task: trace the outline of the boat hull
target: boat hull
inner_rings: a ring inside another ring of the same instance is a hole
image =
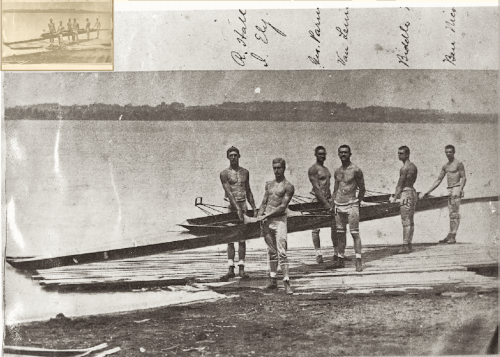
[[[16,269],[31,271],[56,267],[82,264],[110,260],[125,259],[157,254],[171,251],[193,249],[257,238],[261,236],[259,223],[239,224],[236,213],[229,213],[216,216],[218,226],[213,226],[214,216],[189,219],[182,225],[189,229],[194,236],[187,235],[186,239],[149,245],[125,248],[112,250],[55,257],[7,257],[6,261]],[[319,203],[294,204],[289,207],[294,214],[288,218],[288,229],[289,233],[332,226],[332,217],[326,216]],[[360,210],[360,221],[367,221],[400,215],[399,203],[386,203],[380,198],[370,198],[364,201],[379,204],[362,206]],[[447,197],[432,197],[417,201],[416,211],[423,211],[445,207],[447,203]],[[498,196],[491,196],[478,198],[462,199],[462,204],[480,202],[487,202],[498,201]],[[299,212],[312,212],[308,215],[295,215]],[[234,225],[227,225],[233,222]]]

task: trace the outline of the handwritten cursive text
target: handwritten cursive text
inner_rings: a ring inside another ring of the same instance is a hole
[[[456,24],[456,9],[452,7],[451,17],[450,21],[445,21],[445,28],[451,31],[450,35],[455,38],[455,30],[454,28]],[[456,62],[455,52],[456,44],[455,40],[451,42],[451,52],[447,54],[445,54],[444,59],[441,61],[446,62],[451,64],[456,67],[455,60]]]
[[[338,31],[338,36],[343,38],[343,39],[347,41],[348,40],[349,12],[348,8],[347,7],[344,13],[345,16],[344,21],[344,27],[341,29],[340,27],[336,27],[337,33]],[[336,51],[337,58],[337,62],[345,66],[347,62],[348,58],[348,48],[347,43],[344,48],[344,53],[342,56]]]
[[[320,35],[321,31],[320,30],[320,10],[318,7],[316,10],[316,20],[315,24],[316,28],[313,30],[315,31],[309,30],[309,34],[312,39],[317,43],[314,56],[313,57],[309,56],[308,57],[308,58],[312,63],[316,65],[320,65],[320,44],[321,46]]]
[[[402,36],[404,40],[400,43],[403,45],[404,54],[397,54],[398,62],[399,63],[401,63],[407,67],[409,67],[408,63],[409,61],[409,56],[408,58],[409,50],[409,30],[410,22],[405,22],[405,24],[404,25],[399,27],[402,32],[401,36]]]

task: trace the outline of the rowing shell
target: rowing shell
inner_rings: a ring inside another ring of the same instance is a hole
[[[42,33],[40,38],[11,42],[3,42],[4,45],[8,46],[25,43],[40,41],[43,41],[52,38],[57,38],[60,34]],[[67,31],[64,31],[62,34],[63,37],[72,35]],[[101,30],[93,29],[95,30],[90,30],[90,32],[105,31],[107,31],[107,29],[99,29]],[[79,35],[81,34],[85,34],[87,30],[81,29],[79,31]]]
[[[45,269],[62,266],[75,265],[110,260],[125,259],[157,254],[171,251],[193,249],[235,242],[242,240],[257,238],[261,236],[259,222],[244,224],[239,221],[236,213],[225,213],[218,215],[189,219],[180,225],[189,230],[194,236],[188,235],[185,239],[133,247],[55,257],[6,257],[6,261],[12,266],[17,269],[32,271],[39,269]],[[287,222],[289,233],[331,226],[333,217],[327,215],[320,203],[300,203],[289,205],[290,215]],[[360,209],[360,221],[367,221],[399,215],[399,203],[388,203],[389,195],[366,197]],[[422,211],[440,208],[447,206],[447,197],[430,197],[417,201],[416,211]],[[469,203],[498,201],[498,196],[462,199],[463,204]],[[247,212],[252,215],[252,211]]]

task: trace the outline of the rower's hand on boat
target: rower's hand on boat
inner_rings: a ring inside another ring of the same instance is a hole
[[[428,196],[430,194],[426,193],[420,193],[418,198],[421,199],[422,199]]]
[[[258,217],[259,210],[256,208],[253,209],[255,219],[257,217]]]
[[[389,203],[395,203],[396,201],[396,199],[392,194],[389,199]]]
[[[240,209],[242,208],[238,208],[237,211],[238,217],[241,222],[244,222],[244,214],[242,210]]]

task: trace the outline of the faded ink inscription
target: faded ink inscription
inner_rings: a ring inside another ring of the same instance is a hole
[[[250,51],[246,48],[250,40],[247,33],[248,28],[247,23],[247,11],[240,9],[238,18],[240,27],[239,27],[233,31],[237,34],[236,40],[243,48],[239,51],[231,51],[231,56],[234,62],[240,66],[245,66],[248,56],[262,63],[265,68],[269,66],[266,58],[258,54]],[[253,37],[258,41],[260,41],[265,44],[269,44],[268,33],[269,28],[281,36],[286,37],[285,33],[274,26],[269,22],[261,18],[261,23],[255,26],[256,31]]]

